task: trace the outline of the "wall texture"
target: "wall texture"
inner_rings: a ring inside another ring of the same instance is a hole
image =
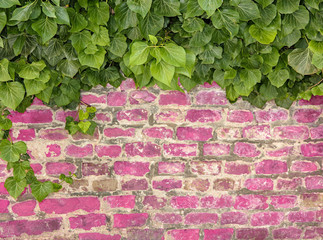
[[[99,108],[97,116],[98,130],[93,137],[78,134],[72,137],[64,130],[64,120],[67,115],[75,115],[75,112],[58,110],[54,111],[36,101],[25,114],[13,113],[14,130],[12,134],[13,139],[26,141],[32,157],[32,165],[39,178],[55,180],[62,173],[75,172],[78,178],[72,186],[66,184],[61,192],[53,194],[41,203],[34,201],[28,189],[16,201],[8,195],[3,183],[8,175],[3,161],[0,166],[0,239],[35,239],[148,240],[172,239],[177,240],[276,239],[323,239],[323,189],[322,162],[323,152],[322,97],[316,97],[309,101],[301,101],[294,104],[289,111],[276,107],[273,103],[262,110],[251,107],[247,102],[239,101],[232,105],[227,102],[224,92],[215,84],[198,87],[187,95],[177,92],[162,91],[157,88],[137,92],[132,81],[127,79],[119,89],[99,88],[83,95],[83,100]]]

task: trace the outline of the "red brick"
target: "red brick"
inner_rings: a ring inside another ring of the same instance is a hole
[[[107,128],[105,129],[104,130],[104,134],[105,136],[110,138],[123,137],[134,137],[135,135],[135,128],[122,129],[120,128]]]
[[[114,163],[114,168],[115,174],[124,176],[124,175],[143,176],[151,170],[149,169],[150,163],[148,162],[132,162],[122,161],[118,161]]]
[[[281,126],[279,127],[275,127],[274,130],[274,137],[284,139],[291,139],[296,140],[300,139],[304,140],[309,138],[309,132],[308,127],[304,126]]]
[[[188,110],[186,115],[185,120],[191,122],[201,122],[199,123],[215,122],[219,121],[222,119],[221,112],[217,110],[197,110],[191,109],[193,110]]]
[[[257,122],[264,123],[279,121],[287,120],[288,118],[288,111],[284,110],[276,109],[272,110],[265,111],[265,110],[256,111],[255,115],[256,119]]]
[[[17,203],[12,206],[12,211],[19,216],[30,216],[35,215],[34,208],[35,210],[36,205],[36,201],[34,200],[30,200],[26,201]]]
[[[79,240],[110,240],[121,240],[121,235],[109,235],[97,233],[80,233],[79,236]]]
[[[302,232],[302,230],[294,227],[289,227],[287,228],[274,229],[273,231],[273,235],[274,239],[300,239]]]
[[[268,178],[250,178],[252,179],[247,179],[245,182],[245,187],[250,190],[253,191],[257,191],[259,190],[264,191],[273,190],[273,180]]]
[[[116,145],[97,145],[96,147],[95,145],[95,150],[99,158],[100,157],[104,157],[115,158],[120,156],[122,150],[120,146]]]
[[[109,92],[107,96],[107,105],[110,106],[124,106],[126,104],[127,98],[127,94],[123,92]]]
[[[120,121],[124,120],[132,122],[131,121],[137,122],[142,121],[147,121],[148,119],[148,111],[144,109],[131,109],[133,110],[129,110],[119,111],[117,114],[117,120]]]
[[[315,162],[303,161],[295,161],[292,163],[291,170],[291,171],[298,172],[308,172],[317,171],[318,169],[318,167],[316,163]]]
[[[277,174],[287,172],[287,163],[283,161],[273,160],[264,160],[260,162],[255,164],[255,168],[256,174]]]
[[[175,189],[180,189],[182,186],[182,181],[180,180],[168,179],[164,179],[160,181],[153,181],[152,184],[153,188],[156,189],[163,191],[169,191]]]
[[[166,156],[170,156],[185,157],[189,157],[196,156],[197,154],[197,144],[165,144],[163,145],[164,149],[164,152]]]
[[[323,125],[319,125],[321,126],[315,127],[310,129],[311,138],[314,139],[322,139],[323,137]]]
[[[247,143],[239,142],[237,142],[234,147],[234,154],[238,155],[240,157],[256,157],[260,155],[260,151],[258,151],[256,145]]]
[[[169,239],[174,240],[199,240],[199,229],[178,229],[174,230],[171,230],[167,232],[167,235],[169,235],[172,237]]]
[[[167,200],[164,198],[155,196],[151,195],[153,196],[145,196],[143,201],[143,205],[147,208],[156,209],[160,209],[166,206]]]
[[[197,93],[196,97],[196,101],[197,105],[226,105],[228,102],[224,92],[214,91],[201,91]]]
[[[104,163],[104,164],[84,163],[82,163],[82,175],[85,176],[95,175],[96,176],[109,174],[109,171],[108,164]]]
[[[129,100],[130,104],[134,105],[146,103],[150,103],[154,101],[156,98],[156,96],[148,91],[144,90],[135,90],[137,91],[133,91],[130,93]]]
[[[178,224],[182,222],[183,220],[181,215],[180,214],[170,213],[156,213],[154,217],[154,221],[159,222],[165,224]]]
[[[315,219],[315,212],[313,211],[300,211],[298,212],[290,212],[288,215],[288,220],[291,222],[313,222]]]
[[[278,179],[277,182],[277,189],[280,190],[293,190],[299,187],[302,183],[302,179],[300,178],[295,178],[291,179]]]
[[[169,92],[165,94],[161,94],[160,97],[159,101],[159,105],[189,105],[191,104],[189,96],[187,94],[179,92],[180,91],[169,91]]]
[[[84,95],[82,94],[81,98],[83,102],[84,102],[88,104],[106,104],[107,102],[107,97],[104,95],[96,96],[98,95],[90,94],[84,94]]]
[[[306,188],[310,190],[319,189],[323,189],[323,176],[309,176],[305,178],[305,184]]]
[[[21,129],[19,130],[15,129],[11,129],[10,132],[10,134],[12,141],[33,141],[35,138],[35,129]]]
[[[278,209],[281,208],[291,208],[295,207],[295,206],[297,202],[297,196],[291,195],[282,195],[278,196],[271,196],[271,202],[270,204],[274,206],[274,207]]]
[[[92,229],[94,227],[98,227],[106,225],[106,216],[103,214],[89,214],[87,215],[78,215],[75,217],[70,217],[69,220],[71,229],[82,228],[80,229],[88,230]]]
[[[165,128],[166,127],[154,127],[152,128],[148,128],[143,130],[143,134],[149,137],[154,138],[164,139],[168,138],[172,138],[173,136],[173,130]]]
[[[124,182],[122,182],[122,190],[126,191],[131,190],[131,191],[140,190],[147,190],[148,188],[148,183],[146,179],[134,179]]]
[[[310,100],[308,101],[303,99],[299,100],[299,105],[303,106],[304,105],[322,105],[323,103],[323,96],[316,95],[318,96],[312,96]]]
[[[303,156],[308,157],[318,157],[323,156],[323,143],[319,143],[315,144],[310,143],[308,144],[302,144],[301,147],[301,152]]]
[[[284,213],[280,212],[258,212],[260,213],[256,213],[251,216],[251,225],[254,226],[275,225],[279,225],[282,222],[284,217]]]
[[[299,109],[295,111],[294,115],[294,119],[299,123],[311,123],[317,121],[320,116],[322,112],[322,110],[308,109]]]
[[[236,202],[235,200],[234,208],[238,210],[246,210],[259,209],[263,210],[268,208],[268,204],[266,202],[268,198],[266,196],[258,195],[241,195],[236,197]]]
[[[171,198],[170,204],[173,208],[178,209],[195,208],[197,208],[199,204],[199,198],[196,196],[176,196]]]
[[[180,140],[185,140],[202,141],[206,141],[212,138],[213,136],[213,129],[211,128],[201,128],[183,127],[179,127],[177,130],[177,138]]]
[[[252,112],[248,111],[236,110],[235,110],[228,112],[228,114],[227,121],[232,122],[240,123],[251,122],[253,121],[253,116]]]
[[[81,157],[91,156],[93,153],[93,146],[90,144],[88,144],[83,147],[78,146],[74,145],[70,145],[66,147],[65,151],[68,156],[72,157],[83,158]]]
[[[134,195],[124,195],[120,196],[108,196],[103,199],[103,200],[107,202],[109,208],[126,208],[133,209],[135,206],[135,200],[136,196]]]
[[[224,172],[228,174],[238,175],[249,174],[250,172],[250,166],[247,164],[241,164],[234,162],[227,162],[225,165],[225,167]]]
[[[53,118],[53,114],[51,110],[27,110],[23,113],[21,113],[13,111],[8,117],[13,123],[48,123],[52,122]]]
[[[147,220],[148,220],[148,214],[146,213],[133,213],[131,214],[114,214],[113,216],[114,220],[114,224],[113,227],[116,228],[121,228],[136,227],[140,227],[145,225]]]
[[[192,172],[201,175],[216,175],[220,174],[221,170],[221,162],[217,161],[192,161],[191,164],[191,168]]]
[[[150,142],[145,143],[143,142],[137,142],[133,143],[127,143],[125,146],[125,151],[128,157],[140,156],[141,157],[157,157],[161,155],[161,151],[160,146]]]
[[[158,162],[158,174],[175,174],[184,173],[185,171],[185,163],[181,162]]]
[[[226,228],[222,229],[205,229],[204,232],[204,240],[217,240],[219,239],[224,240],[228,240],[232,239],[234,233],[234,229],[232,228]]]
[[[10,203],[8,200],[6,200],[0,199],[0,213],[8,213],[8,207]]]
[[[226,213],[222,213],[221,218],[221,225],[230,224],[234,224],[243,225],[248,223],[248,217],[245,213],[239,212],[224,212]]]
[[[232,197],[229,195],[221,195],[221,197],[206,196],[201,198],[201,206],[202,208],[213,209],[224,208],[228,208],[232,207],[234,202],[233,201]]]
[[[266,152],[266,156],[267,155],[271,157],[279,157],[291,155],[293,148],[292,146],[286,146],[288,147],[283,147],[277,150],[269,151]]]
[[[61,155],[61,149],[60,145],[56,144],[51,144],[46,146],[47,150],[45,153],[46,157],[57,157]]]
[[[248,239],[259,240],[263,240],[267,238],[269,234],[268,229],[264,228],[245,228],[241,229],[237,229],[236,232],[236,238],[239,239]]]
[[[188,225],[198,225],[210,223],[211,224],[216,224],[218,219],[218,215],[215,213],[188,213],[185,217],[185,224]]]
[[[256,140],[266,140],[271,138],[270,130],[270,126],[264,125],[260,125],[256,126],[248,126],[244,128],[243,129],[243,138],[251,139]]]
[[[208,143],[203,145],[203,155],[206,156],[214,156],[229,155],[230,153],[230,145],[228,144],[210,143]]]
[[[68,172],[75,173],[76,169],[76,167],[75,165],[71,163],[61,162],[50,162],[46,163],[46,174],[51,175],[58,175],[63,174],[67,175],[70,173]]]

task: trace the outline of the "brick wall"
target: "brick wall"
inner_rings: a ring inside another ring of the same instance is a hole
[[[3,184],[8,174],[2,161],[0,167],[0,239],[34,239],[149,240],[172,239],[176,240],[277,239],[323,239],[323,189],[322,162],[323,152],[322,97],[315,97],[310,101],[298,101],[288,111],[269,104],[264,110],[251,107],[247,102],[239,101],[232,105],[227,102],[224,92],[216,85],[200,86],[187,95],[182,93],[162,91],[157,88],[139,91],[135,90],[133,82],[128,79],[118,90],[98,88],[83,95],[83,100],[99,108],[96,121],[100,124],[93,137],[78,134],[72,137],[64,129],[65,116],[76,114],[72,111],[52,110],[36,100],[25,114],[13,113],[11,118],[15,125],[11,134],[13,139],[26,141],[32,158],[32,166],[40,179],[56,179],[62,173],[66,174],[70,171],[76,173],[77,179],[72,186],[65,185],[61,192],[53,194],[41,203],[36,202],[27,189],[17,201],[8,196]]]

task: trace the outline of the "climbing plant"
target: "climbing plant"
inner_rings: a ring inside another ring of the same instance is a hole
[[[297,98],[310,99],[312,95],[323,95],[322,73],[323,63],[323,0],[153,0],[111,0],[107,1],[91,0],[0,0],[0,102],[2,113],[0,121],[1,132],[0,157],[8,163],[8,169],[13,169],[13,176],[7,179],[5,186],[13,197],[19,196],[28,183],[36,199],[40,201],[50,193],[59,189],[61,185],[49,182],[41,182],[36,179],[29,164],[26,146],[23,142],[14,143],[8,139],[11,122],[7,117],[12,109],[23,113],[36,96],[48,105],[66,108],[75,108],[80,105],[80,90],[87,91],[97,85],[118,87],[126,77],[133,78],[138,88],[157,84],[161,89],[185,90],[189,91],[197,85],[215,81],[224,89],[230,102],[235,102],[240,96],[261,109],[269,100],[274,100],[278,106],[288,108]],[[68,117],[66,127],[72,135],[77,131],[93,134],[96,124],[91,120],[96,110],[89,106],[85,111],[79,110],[79,122]]]

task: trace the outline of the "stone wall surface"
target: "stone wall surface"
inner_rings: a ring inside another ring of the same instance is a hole
[[[98,108],[97,120],[98,128],[93,137],[77,134],[71,137],[64,129],[64,118],[69,115],[75,116],[75,111],[52,110],[36,100],[26,113],[11,113],[15,129],[10,133],[14,141],[25,140],[32,157],[32,166],[39,179],[57,180],[60,173],[68,174],[69,170],[78,176],[72,186],[66,184],[59,193],[52,194],[40,204],[35,201],[28,189],[16,200],[10,197],[4,187],[4,181],[11,173],[7,172],[5,163],[1,160],[0,171],[0,239],[36,239],[127,240],[163,240],[289,239],[323,239],[323,185],[322,166],[323,150],[322,97],[314,97],[309,101],[296,101],[288,111],[270,103],[263,110],[252,107],[241,100],[234,104],[227,103],[224,92],[215,84],[200,86],[187,94],[171,91],[162,91],[157,87],[137,91],[132,80],[127,80],[118,88],[97,88],[83,94],[82,100]]]

